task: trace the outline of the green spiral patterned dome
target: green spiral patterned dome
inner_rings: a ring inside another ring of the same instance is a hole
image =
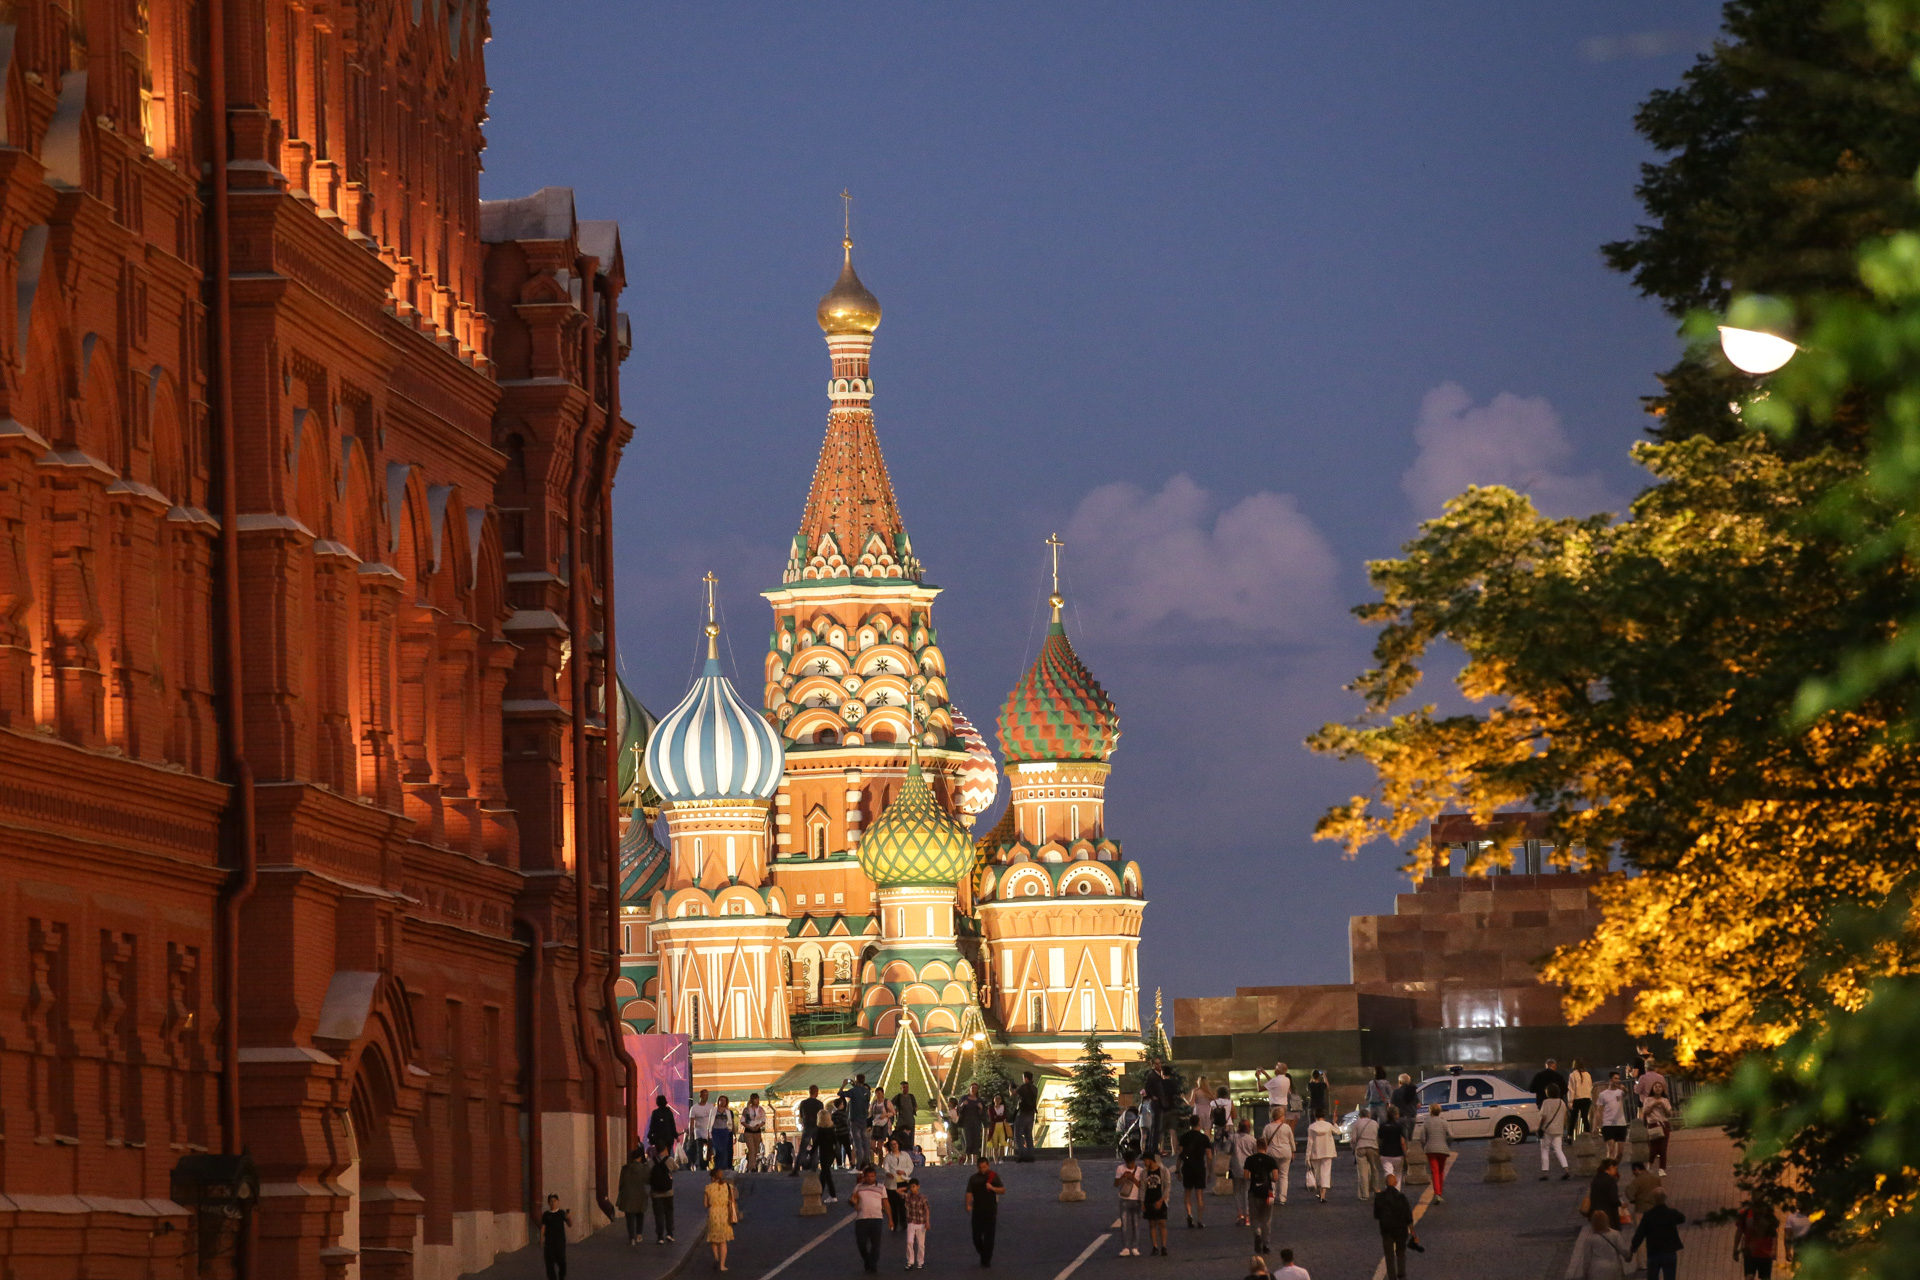
[[[904,785],[860,841],[857,854],[863,871],[880,887],[925,886],[954,887],[973,866],[974,853],[972,841],[965,829],[941,805],[924,778],[915,752]]]

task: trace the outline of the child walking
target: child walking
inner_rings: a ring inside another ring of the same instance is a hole
[[[918,1178],[910,1177],[905,1182],[904,1201],[906,1220],[906,1245],[907,1269],[924,1269],[927,1234],[930,1226],[930,1202],[922,1192]]]

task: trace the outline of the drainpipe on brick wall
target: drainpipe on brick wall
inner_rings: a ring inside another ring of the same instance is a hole
[[[592,1107],[596,1198],[610,1221],[619,1220],[609,1194],[606,1107],[601,1065],[592,1042],[592,1025],[587,1005],[590,982],[591,895],[589,849],[590,839],[591,789],[587,747],[587,666],[590,635],[584,533],[584,493],[588,472],[589,417],[584,412],[576,427],[568,505],[569,533],[569,625],[571,632],[570,692],[572,700],[572,759],[574,774],[574,873],[576,893],[576,971],[572,991],[581,1060],[588,1073]],[[591,308],[592,298],[583,295],[583,304]]]
[[[626,1152],[637,1146],[639,1127],[637,1065],[624,1043],[625,1025],[619,1014],[616,984],[619,977],[618,958],[622,955],[619,838],[620,795],[617,787],[622,751],[621,738],[614,730],[618,694],[612,520],[612,478],[617,459],[617,439],[620,422],[618,339],[618,318],[615,295],[609,294],[604,362],[608,382],[605,438],[602,443],[600,548],[604,667],[603,694],[606,727],[607,869],[608,896],[606,918],[609,963],[603,979],[603,1006],[612,1048],[624,1071]],[[646,821],[638,802],[643,786],[636,774],[634,822]]]
[[[221,600],[224,681],[222,726],[230,791],[229,808],[234,845],[233,871],[220,902],[222,1150],[230,1155],[242,1152],[239,1061],[240,915],[256,884],[256,831],[253,780],[245,752],[240,600],[236,438],[233,416],[230,263],[229,153],[225,64],[224,2],[216,0],[206,6],[208,108],[210,113],[212,338],[214,431],[219,455]]]
[[[536,1225],[544,1202],[543,1128],[540,1104],[541,1072],[541,1032],[539,1016],[544,978],[545,936],[539,921],[529,914],[515,913],[515,924],[526,929],[530,937],[530,976],[527,1006],[528,1040],[526,1104],[528,1113],[528,1175],[527,1200],[523,1207]]]

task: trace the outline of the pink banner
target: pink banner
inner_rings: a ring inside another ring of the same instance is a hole
[[[664,1095],[676,1118],[676,1130],[685,1131],[691,1098],[690,1077],[690,1037],[683,1034],[657,1033],[653,1034],[630,1034],[624,1037],[625,1045],[637,1065],[640,1105],[639,1130],[644,1136],[648,1118],[656,1105],[656,1097]]]

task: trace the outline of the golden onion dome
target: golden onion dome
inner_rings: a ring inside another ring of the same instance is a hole
[[[842,272],[832,288],[820,301],[817,311],[818,323],[827,335],[863,333],[870,334],[876,330],[881,320],[881,307],[874,295],[861,282],[851,262],[851,237],[843,240],[845,258]]]
[[[973,866],[974,848],[969,834],[943,807],[923,776],[916,749],[904,784],[859,842],[858,857],[863,871],[880,887],[921,886],[954,887]]]

